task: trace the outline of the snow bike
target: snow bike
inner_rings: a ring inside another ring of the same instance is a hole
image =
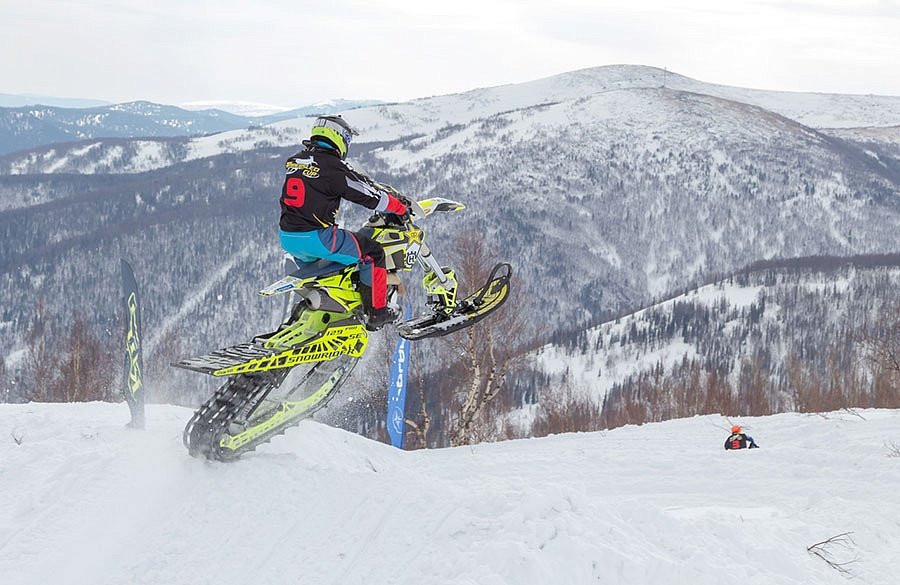
[[[195,413],[184,429],[183,440],[191,455],[224,461],[234,460],[326,406],[349,377],[368,345],[367,319],[358,287],[358,265],[347,266],[324,260],[306,264],[289,259],[289,274],[258,292],[262,296],[288,295],[289,316],[275,331],[255,337],[249,342],[180,361],[173,366],[228,379]],[[423,280],[429,312],[396,325],[399,335],[411,340],[444,335],[473,325],[501,306],[508,296],[512,266],[499,262],[484,285],[461,300],[457,300],[457,281],[453,270],[436,262],[426,244],[423,231],[412,221],[435,212],[454,212],[464,209],[463,204],[441,197],[412,202],[411,217],[405,221],[393,214],[375,213],[360,231],[385,247],[389,304],[397,309],[398,271],[410,271],[417,262],[426,270]]]

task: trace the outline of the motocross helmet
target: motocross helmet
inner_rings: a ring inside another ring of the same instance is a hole
[[[357,131],[338,115],[325,115],[317,118],[311,130],[311,140],[323,140],[338,150],[342,160],[346,158],[347,152],[353,136],[359,135]]]
[[[741,433],[742,428],[740,427],[742,426],[734,425],[731,429],[732,434],[736,434]]]

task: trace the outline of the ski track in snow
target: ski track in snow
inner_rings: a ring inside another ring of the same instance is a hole
[[[148,430],[126,429],[127,409],[122,403],[0,405],[0,582],[5,585],[206,584],[510,584],[583,583],[719,585],[732,582],[769,585],[846,584],[849,580],[805,549],[842,532],[852,532],[853,545],[830,549],[836,562],[849,561],[854,583],[893,585],[900,554],[896,536],[900,527],[900,457],[891,457],[891,445],[899,444],[900,411],[878,410],[811,415],[787,414],[730,421],[716,415],[596,432],[429,451],[407,452],[308,420],[236,463],[224,464],[191,459],[181,444],[181,430],[192,412],[174,406],[148,406]],[[730,422],[742,422],[763,448],[729,453],[722,448]]]
[[[229,273],[239,261],[250,255],[252,246],[247,244],[227,261],[223,261],[215,271],[211,272],[208,276],[193,292],[175,313],[163,319],[155,333],[148,336],[144,349],[148,354],[152,353],[160,339],[164,339],[169,329],[176,323],[187,322],[186,316],[199,305],[217,284],[224,281]]]

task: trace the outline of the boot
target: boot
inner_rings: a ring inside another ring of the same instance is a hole
[[[371,287],[360,283],[356,286],[361,295],[362,302],[367,316],[366,329],[370,331],[376,331],[382,328],[385,324],[394,322],[398,316],[396,312],[385,306],[377,309],[373,308]]]
[[[366,326],[366,329],[370,331],[376,331],[382,328],[386,324],[394,322],[397,317],[397,313],[388,307],[384,307],[377,309],[368,310],[368,318]]]

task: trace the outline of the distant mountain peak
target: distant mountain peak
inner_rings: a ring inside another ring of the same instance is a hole
[[[179,107],[191,111],[196,111],[214,109],[244,116],[262,116],[281,113],[289,110],[292,108],[279,105],[247,101],[211,100],[206,101],[194,101],[179,104]]]
[[[111,102],[91,99],[59,97],[24,94],[0,94],[0,107],[6,107],[10,108],[39,105],[54,107],[75,108],[86,108],[99,107],[111,105]]]

